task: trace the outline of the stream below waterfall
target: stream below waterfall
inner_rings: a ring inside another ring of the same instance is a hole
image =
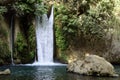
[[[0,80],[120,80],[120,77],[115,78],[109,77],[102,77],[86,76],[81,75],[70,73],[68,73],[66,69],[66,66],[2,66],[1,68],[0,66],[0,70],[5,70],[3,69],[9,68],[11,71],[11,75],[0,75]],[[116,72],[120,75],[120,66],[116,65],[118,66],[115,65]]]

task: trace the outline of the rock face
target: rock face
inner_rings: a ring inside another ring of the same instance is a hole
[[[83,61],[79,60],[73,62],[68,64],[67,69],[68,67],[68,71],[80,74],[88,75],[101,76],[113,76],[114,77],[119,75],[115,74],[115,71],[113,66],[107,61],[103,58],[96,55],[88,55],[90,56],[85,56],[85,59]]]
[[[6,75],[11,74],[11,73],[10,69],[5,69],[4,71],[0,71],[0,75]]]

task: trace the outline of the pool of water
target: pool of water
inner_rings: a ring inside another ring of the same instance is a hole
[[[2,66],[1,65],[0,70],[5,70],[3,69],[9,68],[11,71],[11,75],[0,75],[0,80],[120,80],[120,77],[115,78],[109,77],[101,77],[85,76],[76,74],[70,73],[67,72],[66,67],[67,66]],[[120,75],[120,66],[115,66],[115,68],[118,74]]]

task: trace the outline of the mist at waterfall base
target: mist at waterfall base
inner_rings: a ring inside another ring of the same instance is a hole
[[[89,76],[85,76],[77,74],[75,74],[67,72],[66,67],[67,66],[56,66],[58,67],[54,66],[1,66],[0,68],[0,72],[2,70],[6,70],[4,69],[9,68],[11,71],[11,75],[0,75],[0,80],[120,80],[120,77],[112,78],[114,77],[101,77]],[[115,65],[116,72],[120,75],[120,65]]]

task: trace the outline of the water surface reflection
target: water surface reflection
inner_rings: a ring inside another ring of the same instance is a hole
[[[66,68],[65,66],[48,66],[50,67],[44,66],[2,66],[4,67],[0,67],[0,70],[3,70],[7,68],[10,68],[11,72],[12,72],[11,75],[0,75],[0,80],[120,80],[120,77],[116,78],[108,77],[99,77],[85,76],[71,73],[67,73]],[[120,72],[120,66],[117,66],[116,69],[119,74]]]
[[[108,77],[99,77],[89,76],[85,76],[71,73],[69,73],[68,76],[68,80],[120,80],[120,78],[116,78]]]

